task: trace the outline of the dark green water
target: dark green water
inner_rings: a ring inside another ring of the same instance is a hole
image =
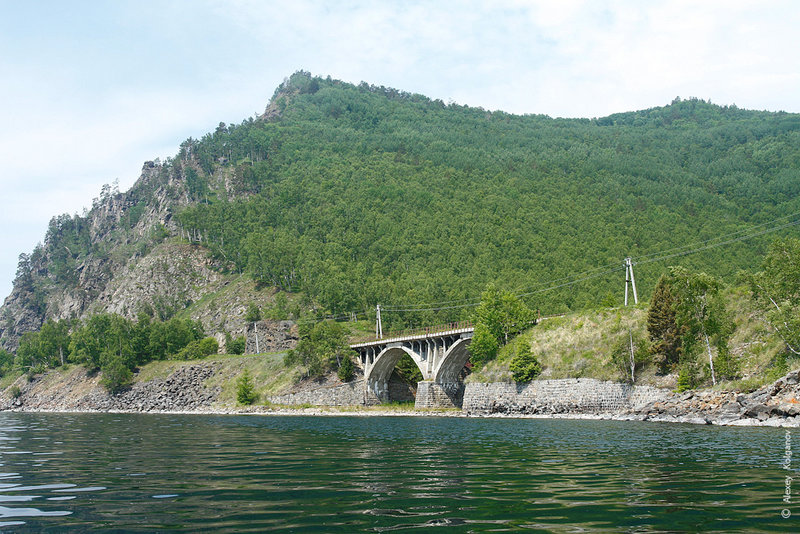
[[[451,532],[497,532],[517,530],[570,532],[709,531],[800,531],[800,506],[783,503],[786,475],[796,472],[783,469],[787,445],[786,429],[732,428],[629,422],[556,420],[378,417],[320,417],[32,414],[0,413],[0,523],[3,531],[110,531],[349,532],[405,530]],[[800,451],[800,431],[788,436]],[[784,508],[797,515],[781,518]]]

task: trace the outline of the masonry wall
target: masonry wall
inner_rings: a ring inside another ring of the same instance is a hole
[[[364,378],[359,378],[348,383],[331,386],[322,386],[317,388],[281,395],[274,395],[269,398],[270,402],[277,404],[292,405],[335,406],[368,405],[374,405],[382,403],[372,392],[365,391]],[[414,401],[414,391],[394,374],[389,379],[389,388],[390,400],[396,402]]]
[[[415,403],[415,409],[446,408],[461,408],[464,394],[464,384],[438,384],[431,381],[423,381],[418,383],[417,392]]]
[[[609,413],[639,407],[647,403],[667,399],[670,391],[648,386],[635,386],[627,384],[593,379],[561,379],[559,380],[541,380],[519,385],[512,383],[468,383],[465,388],[462,407],[465,412],[477,414],[508,413],[531,414],[586,413]]]
[[[305,404],[317,406],[336,406],[363,405],[365,402],[365,391],[363,378],[347,383],[331,386],[325,386],[311,390],[305,390],[294,393],[282,395],[274,395],[269,398],[270,402],[277,404],[294,405],[300,405]]]
[[[416,409],[461,407],[466,413],[475,414],[505,413],[510,414],[608,413],[637,408],[648,403],[668,399],[670,390],[583,378],[578,379],[541,380],[521,385],[510,383],[477,383],[442,385],[427,381],[419,382],[415,405]],[[277,404],[295,405],[336,406],[379,404],[379,399],[365,391],[363,378],[347,383],[270,397],[270,401]]]

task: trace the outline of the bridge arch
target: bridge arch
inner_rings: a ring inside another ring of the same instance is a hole
[[[385,401],[389,400],[388,395],[388,382],[393,370],[401,358],[406,354],[408,354],[423,374],[423,377],[426,373],[424,367],[419,355],[416,352],[402,344],[394,344],[385,348],[375,356],[373,363],[368,369],[365,378],[366,385],[369,391],[376,395],[380,400]]]
[[[468,349],[472,337],[463,336],[447,349],[435,370],[433,376],[433,382],[440,384],[456,384],[459,380],[459,375],[469,359],[470,355]]]

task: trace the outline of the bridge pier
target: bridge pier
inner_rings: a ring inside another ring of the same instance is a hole
[[[452,383],[438,383],[431,381],[423,381],[418,383],[415,405],[415,410],[437,408],[462,408],[463,400],[465,386],[462,382]]]

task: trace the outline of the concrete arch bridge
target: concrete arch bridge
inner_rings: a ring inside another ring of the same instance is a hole
[[[349,346],[359,354],[365,378],[364,403],[369,404],[389,401],[389,379],[396,365],[405,354],[409,355],[421,372],[424,380],[418,384],[416,407],[427,407],[447,405],[460,406],[463,393],[463,385],[459,380],[459,376],[469,358],[468,348],[474,331],[473,325],[469,323],[453,323],[446,325],[418,329],[396,334],[389,334],[383,339],[357,340]]]

